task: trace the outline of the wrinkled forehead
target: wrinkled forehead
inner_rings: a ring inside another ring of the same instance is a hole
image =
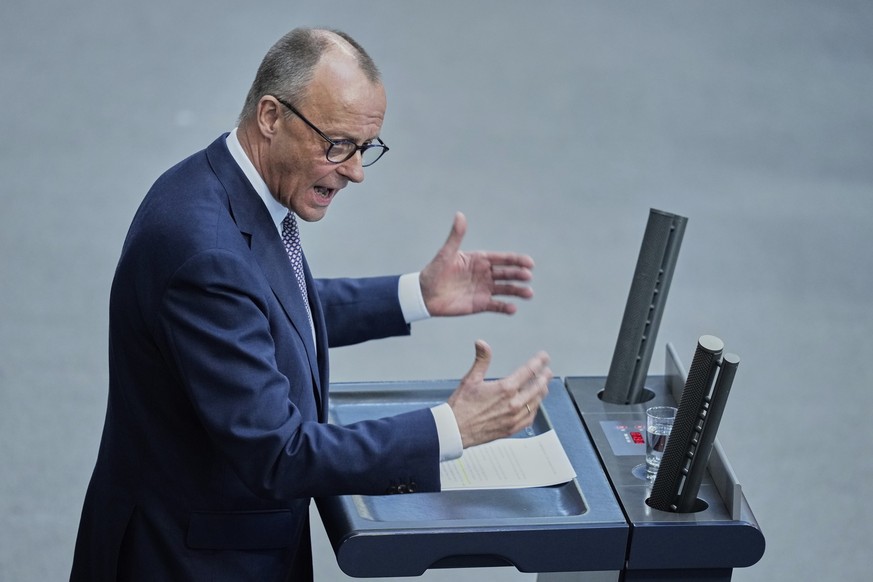
[[[324,54],[317,65],[313,74],[313,78],[307,90],[305,100],[320,103],[328,103],[333,102],[343,105],[350,105],[356,102],[372,101],[376,104],[381,102],[384,106],[386,99],[383,85],[378,81],[373,81],[362,71],[353,55],[346,51],[337,49],[333,49]]]

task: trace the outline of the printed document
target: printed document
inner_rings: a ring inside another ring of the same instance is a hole
[[[550,430],[542,434],[530,437],[501,439],[466,449],[460,458],[440,463],[442,490],[473,489],[497,489],[548,486],[564,483],[574,478],[576,474],[554,430]]]

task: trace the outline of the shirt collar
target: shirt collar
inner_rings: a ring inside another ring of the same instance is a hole
[[[264,203],[279,233],[282,233],[282,222],[289,211],[274,198],[267,185],[250,160],[243,149],[237,135],[238,128],[234,128],[228,135],[226,139],[228,150]]]

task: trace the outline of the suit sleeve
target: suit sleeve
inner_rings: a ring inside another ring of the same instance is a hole
[[[306,361],[303,344],[283,330],[291,323],[275,312],[280,308],[256,268],[230,251],[213,250],[193,256],[176,271],[165,292],[157,324],[166,340],[166,353],[204,429],[244,483],[258,496],[281,499],[340,494],[383,494],[399,483],[414,483],[415,490],[439,490],[437,434],[432,414],[427,409],[384,419],[340,426],[315,423],[311,409],[312,372]],[[335,282],[325,287],[330,317],[346,323],[339,339],[347,342],[400,331],[397,322],[352,324],[355,301],[367,301],[378,306],[391,304],[385,297],[388,281]],[[371,318],[392,308],[364,308]]]
[[[381,338],[410,334],[410,327],[404,319],[398,296],[398,286],[399,276],[387,276],[355,279],[348,278],[332,279],[319,279],[315,281],[325,318],[330,347],[338,347]]]

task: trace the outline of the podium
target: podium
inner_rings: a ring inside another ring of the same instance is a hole
[[[645,446],[638,434],[645,431],[645,409],[659,404],[676,406],[687,375],[672,346],[667,344],[664,376],[647,376],[645,400],[637,404],[610,404],[600,398],[606,377],[566,377],[553,379],[532,427],[536,434],[555,430],[577,475],[568,483],[551,487],[480,491],[453,491],[384,496],[346,496],[318,499],[318,507],[341,569],[352,577],[420,576],[426,569],[513,566],[523,572],[538,572],[538,582],[564,582],[592,580],[730,580],[733,568],[753,566],[763,555],[766,542],[722,449],[717,441],[700,488],[694,513],[663,512],[646,505],[652,486],[645,476]],[[417,381],[413,382],[342,383],[331,386],[330,422],[341,424],[391,415],[444,402],[458,381]]]

